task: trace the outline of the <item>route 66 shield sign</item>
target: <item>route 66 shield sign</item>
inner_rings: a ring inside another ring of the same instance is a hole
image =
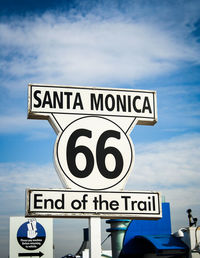
[[[154,125],[157,120],[156,95],[155,91],[151,91],[99,88],[90,87],[70,86],[44,85],[29,84],[28,118],[33,119],[47,119],[58,134],[54,149],[54,161],[56,170],[63,184],[67,188],[75,189],[100,190],[123,190],[128,177],[132,170],[135,158],[133,143],[129,135],[136,124],[145,125]]]

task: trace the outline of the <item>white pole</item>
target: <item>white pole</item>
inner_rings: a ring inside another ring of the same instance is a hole
[[[99,217],[90,217],[89,220],[89,231],[90,249],[90,258],[100,258],[101,256],[101,218]]]

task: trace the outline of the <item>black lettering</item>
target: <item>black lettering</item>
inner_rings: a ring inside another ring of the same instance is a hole
[[[120,95],[117,95],[117,111],[120,111],[120,109],[125,112],[126,110],[126,97],[127,96],[123,95],[123,101]]]
[[[128,112],[131,112],[131,97],[132,96],[128,95]]]
[[[148,203],[148,208],[150,212],[151,210],[151,197],[149,195],[148,200],[149,200]]]
[[[54,207],[54,203],[52,199],[44,199],[44,209],[47,209],[48,207],[48,203],[50,203],[50,208],[53,209]]]
[[[96,99],[96,95],[95,94],[91,94],[91,110],[95,110],[93,109],[98,110],[103,110],[103,94],[99,94],[98,97],[98,99]]]
[[[128,199],[132,198],[129,196],[121,196],[121,198],[125,200],[124,204],[125,206],[125,210],[128,210]]]
[[[99,195],[99,209],[102,210],[103,209],[102,205],[105,204],[106,208],[107,211],[109,209],[108,202],[107,200],[102,200],[102,195]]]
[[[148,204],[144,201],[140,201],[139,203],[138,201],[138,209],[142,211],[146,210],[145,211],[147,210],[146,204]]]
[[[115,107],[115,101],[114,97],[110,94],[108,94],[105,99],[105,106],[108,111],[113,111],[113,110]]]
[[[80,109],[83,109],[83,106],[80,93],[77,93],[75,97],[73,108],[74,109],[76,109],[77,105],[78,107],[79,105]]]
[[[153,113],[152,112],[149,100],[147,96],[144,98],[144,100],[142,112],[145,112],[146,108],[149,112],[149,113]]]
[[[47,105],[49,105],[50,109],[51,108],[53,107],[50,95],[50,92],[48,91],[46,91],[44,97],[42,105],[42,109],[43,108]]]
[[[89,194],[84,194],[82,201],[83,205],[83,209],[85,210],[86,208],[86,204],[88,201],[87,202],[86,198],[88,195]]]
[[[153,204],[152,202],[153,206],[153,211],[157,210],[156,209],[155,200],[155,196],[153,196],[152,198]]]
[[[81,208],[81,201],[80,201],[76,199],[72,201],[71,206],[73,209],[77,210]]]
[[[119,203],[115,200],[114,200],[110,202],[110,209],[113,210],[118,210],[119,208]]]
[[[63,193],[61,199],[57,199],[55,202],[55,208],[58,209],[64,209],[64,195]]]
[[[135,96],[133,99],[133,108],[137,113],[141,113],[141,109],[138,109],[136,106],[136,100],[141,99],[141,97],[139,96]]]
[[[41,100],[38,95],[39,94],[41,94],[41,91],[40,90],[36,90],[35,92],[34,90],[34,99],[37,100],[38,103],[33,105],[35,106],[33,107],[36,107],[37,108],[41,106]]]
[[[38,197],[42,197],[42,194],[34,194],[34,208],[37,209],[41,209],[42,207],[43,206],[38,206],[38,203],[43,201],[40,199],[38,199]]]
[[[99,208],[97,206],[98,202],[97,197],[94,197],[93,204],[94,202],[94,209],[97,210]]]
[[[64,95],[66,95],[66,108],[69,109],[70,107],[70,96],[73,94],[70,92],[64,92]]]
[[[132,210],[134,210],[136,208],[134,207],[137,202],[138,201],[133,201],[131,202]]]
[[[64,93],[60,92],[60,96],[58,96],[58,93],[54,91],[53,94],[53,108],[56,108],[58,104],[59,108],[63,108],[63,94]]]

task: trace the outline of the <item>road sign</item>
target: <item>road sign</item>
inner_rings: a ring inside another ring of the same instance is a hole
[[[23,257],[40,257],[53,258],[53,227],[52,223],[53,223],[51,218],[47,219],[42,219],[18,217],[10,217],[10,258]]]
[[[95,190],[122,190],[134,165],[134,147],[129,135],[131,131],[136,124],[149,125],[155,124],[157,120],[156,95],[155,91],[132,90],[118,89],[98,88],[74,86],[38,85],[29,83],[28,118],[35,119],[48,119],[58,135],[54,149],[54,156],[55,166],[59,176],[64,186],[76,190],[80,189]]]
[[[118,125],[115,124],[104,118],[98,117],[93,117],[89,116],[89,117],[80,118],[68,126],[60,135],[56,143],[55,152],[55,163],[58,171],[62,171],[64,175],[76,185],[86,189],[95,190],[104,190],[115,186],[124,180],[133,164],[134,158],[134,152],[132,144],[129,138]]]
[[[70,190],[48,189],[28,189],[26,195],[27,200],[26,207],[26,216],[49,217],[85,217],[87,218],[93,216],[93,217],[110,218],[128,218],[132,219],[136,218],[145,219],[156,219],[161,218],[162,214],[160,196],[159,192],[141,191],[143,192],[135,191],[112,192],[108,191],[76,191]]]

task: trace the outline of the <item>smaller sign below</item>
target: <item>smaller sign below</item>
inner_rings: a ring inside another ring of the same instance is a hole
[[[27,189],[26,194],[26,216],[43,217],[86,217],[97,216],[103,218],[128,218],[132,219],[136,218],[145,219],[158,219],[162,217],[162,213],[160,195],[158,192],[146,191],[123,191],[118,192],[110,191],[76,191],[70,190],[48,189]]]
[[[40,257],[53,258],[53,221],[51,218],[47,219],[43,218],[36,218],[14,217],[10,217],[10,251],[9,256],[10,258],[23,257]]]

